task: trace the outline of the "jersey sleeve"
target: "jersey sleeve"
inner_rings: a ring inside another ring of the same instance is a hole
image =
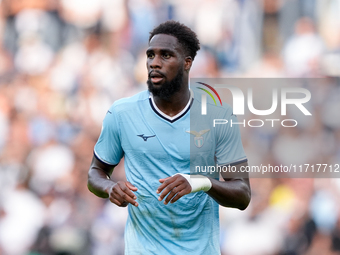
[[[124,154],[121,144],[121,140],[119,126],[120,128],[119,121],[119,115],[115,111],[113,105],[108,111],[103,121],[101,133],[96,144],[94,148],[94,153],[97,158],[98,159],[103,162],[110,165],[117,165],[120,161]]]
[[[247,158],[243,148],[239,127],[239,126],[244,124],[234,124],[239,123],[236,116],[232,112],[231,108],[226,111],[224,118],[223,119],[228,119],[228,123],[223,125],[218,125],[217,132],[217,143],[215,157],[216,155],[216,161],[218,165],[236,165],[240,163],[247,162]]]

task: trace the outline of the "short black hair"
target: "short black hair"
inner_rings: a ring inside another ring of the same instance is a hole
[[[158,34],[165,34],[173,36],[177,38],[178,42],[182,45],[186,55],[192,56],[191,57],[193,61],[198,51],[200,48],[200,43],[195,32],[185,25],[173,20],[170,20],[163,23],[162,23],[153,29],[150,33],[149,42],[151,41],[152,37]]]

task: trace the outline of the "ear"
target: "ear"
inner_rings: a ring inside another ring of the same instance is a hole
[[[193,59],[192,61],[192,57],[188,56],[186,58],[185,56],[184,69],[185,71],[189,72],[192,65]]]

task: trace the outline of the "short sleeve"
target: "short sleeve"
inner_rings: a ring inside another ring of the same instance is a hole
[[[120,134],[119,127],[120,127],[119,122],[119,118],[118,114],[114,112],[114,107],[112,106],[107,113],[103,121],[101,133],[97,142],[94,149],[94,153],[97,158],[98,159],[103,162],[110,165],[117,165],[120,161],[124,154],[121,144]]]
[[[228,120],[228,123],[223,125],[218,125],[217,130],[216,153],[215,153],[217,165],[236,165],[247,161],[246,155],[243,148],[240,132],[239,126],[244,124],[238,122],[237,117],[233,114],[231,109],[229,109],[223,118]]]

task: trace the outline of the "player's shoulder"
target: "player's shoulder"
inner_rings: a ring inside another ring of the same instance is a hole
[[[208,94],[204,91],[200,90],[197,88],[191,88],[192,92],[194,95],[194,101],[197,107],[201,109],[202,107],[202,103],[205,104],[202,101],[203,95],[206,99],[206,108],[208,112],[208,114],[212,115],[225,116],[231,116],[233,115],[233,111],[232,107],[228,104],[222,101],[222,100],[219,95],[212,94]]]
[[[109,110],[113,112],[118,113],[129,111],[134,109],[139,106],[139,104],[149,100],[149,91],[145,90],[145,91],[140,92],[130,97],[128,97],[122,98],[114,102],[111,106]]]

